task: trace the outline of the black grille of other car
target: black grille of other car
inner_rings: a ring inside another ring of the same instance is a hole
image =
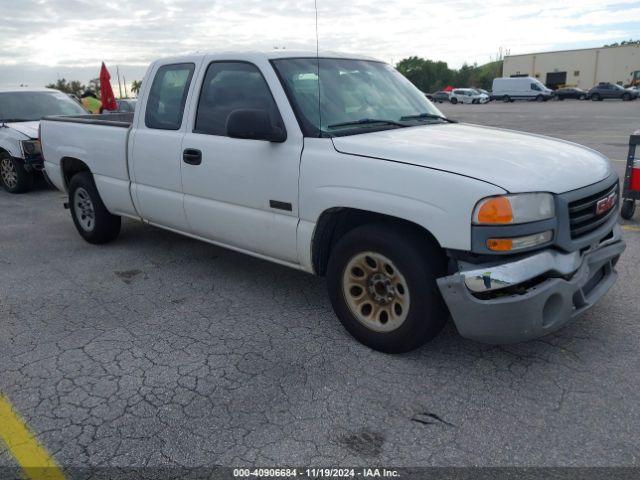
[[[570,231],[572,240],[595,230],[610,219],[612,215],[616,215],[619,198],[619,192],[618,183],[602,191],[590,196],[569,203]],[[616,193],[616,202],[614,207],[601,214],[597,214],[596,210],[598,202],[608,197],[612,193]]]

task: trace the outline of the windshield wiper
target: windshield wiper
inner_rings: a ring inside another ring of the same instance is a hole
[[[0,119],[0,122],[7,123],[8,123],[27,122],[32,120],[17,118],[11,118],[7,119]]]
[[[326,128],[336,128],[346,126],[352,126],[374,124],[381,124],[392,125],[402,127],[407,127],[408,125],[393,120],[383,119],[364,118],[359,120],[344,122],[330,125]]]
[[[444,121],[450,123],[458,123],[458,121],[444,117],[439,115],[428,113],[419,113],[421,114],[410,115],[404,116],[399,119],[401,120],[424,119],[436,119]]]

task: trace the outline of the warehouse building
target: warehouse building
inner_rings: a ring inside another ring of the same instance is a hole
[[[601,82],[609,82],[625,86],[633,84],[640,85],[640,45],[623,45],[625,46],[581,49],[505,56],[503,66],[503,77],[531,76],[538,79],[550,88],[556,88],[563,85],[572,86],[588,89]]]

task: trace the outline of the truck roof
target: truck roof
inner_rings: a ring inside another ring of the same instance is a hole
[[[340,52],[328,51],[321,51],[317,54],[315,50],[300,51],[296,50],[274,50],[270,51],[242,51],[198,52],[189,55],[161,58],[156,61],[162,64],[182,61],[188,58],[213,56],[230,59],[245,60],[255,61],[256,60],[266,60],[286,58],[314,58],[318,55],[321,58],[334,58],[377,61],[381,60],[363,55]]]

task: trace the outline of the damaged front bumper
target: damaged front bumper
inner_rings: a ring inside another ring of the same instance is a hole
[[[465,337],[492,344],[506,344],[529,340],[545,335],[560,328],[595,304],[613,285],[617,277],[614,267],[625,247],[620,228],[617,224],[609,237],[588,250],[569,253],[548,249],[508,263],[477,265],[459,262],[460,271],[452,275],[438,279],[438,285],[460,334]]]

